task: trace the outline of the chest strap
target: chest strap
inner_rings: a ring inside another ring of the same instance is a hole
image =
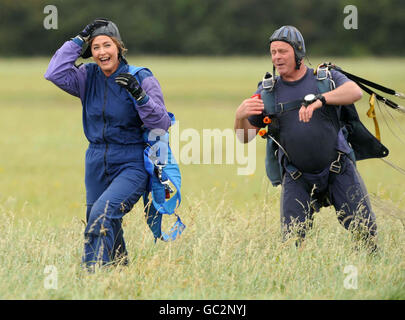
[[[302,100],[295,100],[290,102],[284,103],[279,103],[275,104],[274,109],[275,114],[279,114],[285,112],[293,110],[298,109],[300,108],[302,104]]]

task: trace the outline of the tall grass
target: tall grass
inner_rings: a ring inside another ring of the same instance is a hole
[[[154,242],[142,216],[142,208],[137,206],[125,220],[124,227],[131,263],[125,267],[112,267],[98,270],[92,275],[80,268],[83,223],[74,217],[70,222],[56,228],[45,219],[36,222],[26,218],[16,219],[15,215],[24,213],[9,210],[3,201],[0,209],[0,229],[3,236],[1,240],[0,277],[2,283],[0,294],[3,299],[403,299],[405,294],[405,284],[403,244],[405,240],[403,226],[398,219],[403,212],[396,208],[387,214],[377,206],[375,210],[378,217],[379,235],[379,253],[370,256],[364,248],[356,248],[347,231],[340,226],[333,211],[326,209],[316,215],[314,227],[301,247],[297,248],[293,239],[281,243],[278,208],[276,203],[269,204],[265,197],[242,208],[232,208],[223,198],[216,202],[204,201],[209,193],[194,201],[194,207],[181,210],[188,227],[181,238],[172,243]],[[351,265],[358,269],[357,289],[345,289],[345,268]],[[50,265],[56,267],[57,273],[56,289],[47,289],[45,282],[49,274],[45,274],[45,268]]]

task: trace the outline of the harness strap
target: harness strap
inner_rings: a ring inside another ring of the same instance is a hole
[[[166,241],[164,242],[172,241],[176,240],[177,237],[181,235],[181,234],[185,228],[185,226],[182,222],[180,218],[177,214],[175,214],[177,218],[176,222],[175,223],[172,227],[166,235],[166,233],[162,231],[161,234],[161,240]]]
[[[370,107],[368,111],[367,110],[367,115],[368,117],[373,119],[375,128],[375,136],[381,143],[381,137],[378,123],[375,111],[375,95],[374,93],[370,96],[369,103]]]
[[[333,81],[331,73],[328,67],[322,64],[321,64],[314,70],[314,74],[315,74],[318,81],[317,80],[317,85],[320,92],[320,93],[324,93],[333,90],[336,86],[334,81]]]
[[[292,179],[295,180],[299,179],[302,175],[302,172],[297,169],[290,161],[287,155],[284,150],[285,149],[279,149],[279,155],[278,153],[279,159],[279,163],[282,163],[282,165],[286,172],[289,173]]]
[[[296,180],[300,178],[303,174],[303,173],[290,163],[285,155],[282,155],[283,166],[285,169],[290,175],[293,180]],[[344,152],[338,151],[338,156],[336,160],[332,161],[331,165],[330,163],[329,171],[336,174],[340,174],[342,169],[342,163],[343,157],[345,154]]]
[[[269,133],[263,130],[261,136],[267,138],[266,157],[266,172],[274,187],[279,184],[280,184],[283,171],[288,172],[293,180],[299,179],[304,174],[292,164],[286,152],[277,141]],[[260,94],[265,106],[265,110],[264,114],[266,117],[283,113],[292,110],[300,108],[303,100],[297,100],[284,103],[275,103],[274,89],[272,86],[270,90],[264,88]],[[320,93],[327,92],[335,88],[335,84],[332,78],[331,73],[327,66],[319,65],[314,72],[316,76],[318,89]],[[341,156],[338,152],[339,155],[337,160],[333,161],[330,167],[330,172],[340,172],[342,167],[340,161]],[[263,122],[269,127],[273,125],[272,121]],[[274,150],[278,150],[278,158],[274,154]],[[340,110],[338,109],[338,115]]]
[[[281,114],[281,113],[297,109],[301,107],[302,101],[303,100],[295,100],[290,102],[284,103],[279,103],[275,104],[275,114]],[[271,113],[270,115],[272,115]]]
[[[177,220],[167,234],[161,230],[162,215],[166,214],[170,215],[174,213],[181,203],[181,175],[180,170],[169,145],[169,131],[162,135],[154,133],[146,128],[143,133],[145,148],[143,154],[145,168],[149,176],[149,182],[146,190],[143,195],[144,203],[148,209],[146,213],[147,223],[154,236],[155,240],[160,239],[164,241],[174,241],[183,231],[186,227],[176,213]],[[150,70],[143,67],[139,67],[129,66],[129,72],[137,78],[141,84],[138,73],[143,69]],[[173,114],[168,112],[172,124],[176,121]],[[171,187],[170,183],[172,184],[175,190]]]

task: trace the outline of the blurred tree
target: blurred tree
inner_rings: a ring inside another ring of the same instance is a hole
[[[106,17],[116,22],[130,54],[150,54],[209,55],[247,54],[260,55],[268,52],[268,38],[276,28],[286,24],[295,25],[304,35],[309,55],[360,55],[364,54],[385,55],[402,55],[405,48],[405,38],[402,34],[405,27],[405,6],[403,0],[371,0],[367,1],[353,0],[336,0],[332,1],[316,0],[307,1],[295,0],[276,1],[272,0],[125,0],[118,1],[104,0],[93,1],[75,0],[47,0],[0,0],[0,29],[0,55],[50,55],[65,41],[74,36],[96,17]],[[51,4],[58,8],[58,30],[46,30],[43,24],[45,16],[44,7]],[[358,29],[345,29],[343,23],[346,15],[343,11],[348,4],[358,7]]]

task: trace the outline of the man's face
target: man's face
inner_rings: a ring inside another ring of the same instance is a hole
[[[294,73],[296,64],[294,50],[292,46],[286,42],[282,41],[273,41],[270,46],[270,51],[273,65],[274,65],[277,71],[282,77]]]

